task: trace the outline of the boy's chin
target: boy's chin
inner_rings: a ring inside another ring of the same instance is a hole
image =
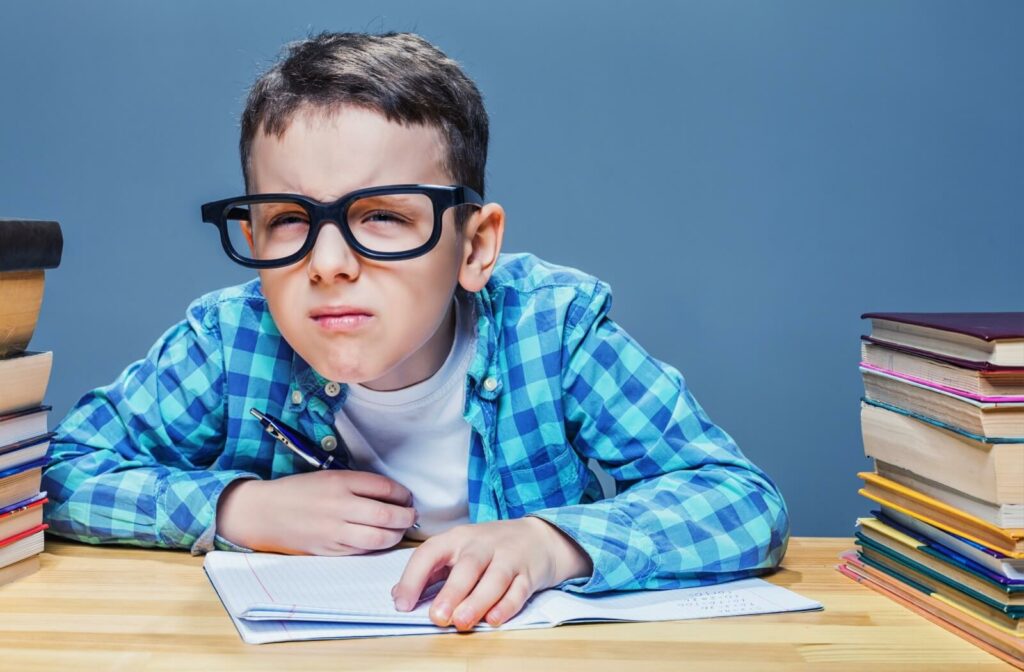
[[[345,384],[360,384],[367,381],[371,381],[384,374],[376,372],[375,367],[369,366],[365,357],[356,359],[342,358],[317,358],[313,360],[307,360],[317,373],[327,380]]]
[[[357,366],[314,366],[314,369],[324,378],[328,380],[344,384],[360,384],[371,381],[379,377],[379,376],[368,373],[362,368]]]

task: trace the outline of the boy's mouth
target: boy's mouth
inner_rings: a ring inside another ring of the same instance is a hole
[[[373,318],[373,314],[368,310],[362,308],[350,306],[327,306],[312,310],[308,315],[322,328],[329,331],[349,331],[360,328],[366,324]]]

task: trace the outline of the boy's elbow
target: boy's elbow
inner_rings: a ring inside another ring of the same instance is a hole
[[[768,477],[760,477],[750,495],[752,502],[756,502],[757,516],[756,533],[753,538],[754,543],[749,560],[749,569],[768,571],[776,569],[780,564],[787,549],[790,533],[790,519],[785,501],[777,487]]]

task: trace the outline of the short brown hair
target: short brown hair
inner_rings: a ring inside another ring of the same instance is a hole
[[[441,131],[447,146],[443,168],[454,180],[484,194],[484,176],[488,145],[488,119],[479,90],[457,63],[422,37],[411,33],[389,33],[381,34],[324,32],[307,39],[286,44],[284,56],[252,85],[241,120],[240,155],[246,190],[250,188],[249,165],[252,141],[260,130],[281,137],[298,110],[310,106],[330,113],[342,105],[353,105],[371,109],[397,123],[433,125]]]

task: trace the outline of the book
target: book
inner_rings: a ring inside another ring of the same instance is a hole
[[[1007,443],[955,430],[919,415],[913,415],[891,406],[881,406],[876,402],[862,403],[861,414],[862,439],[866,456],[901,468],[921,477],[987,502],[1013,504],[1024,503],[1024,443]]]
[[[60,263],[63,247],[63,239],[60,225],[54,221],[0,218],[0,271],[5,272],[57,268]]]
[[[15,411],[42,406],[52,369],[52,352],[46,352],[22,352],[0,360],[0,417]]]
[[[44,530],[48,528],[48,524],[43,523],[6,538],[0,539],[0,568],[4,568],[41,553],[44,549]],[[23,575],[22,571],[12,572],[16,576],[7,579],[19,578]]]
[[[0,415],[0,453],[4,452],[4,446],[20,442],[31,437],[35,437],[46,433],[48,412],[52,410],[50,406],[41,406],[36,408],[24,409]],[[6,383],[0,380],[0,386]]]
[[[998,527],[877,474],[869,472],[861,472],[856,475],[866,482],[858,492],[863,496],[889,509],[895,510],[1016,559],[1024,558],[1024,529]]]
[[[993,401],[1004,400],[1012,401],[1024,399],[1024,369],[1010,369],[990,370],[966,368],[931,356],[924,356],[885,346],[861,341],[861,365],[905,378],[942,387],[960,395]]]
[[[45,456],[54,433],[50,432],[33,437],[14,444],[0,447],[0,472],[27,463],[36,461]]]
[[[22,352],[27,348],[35,329],[42,302],[44,283],[44,271],[12,271],[0,273],[0,357],[4,357]]]
[[[895,575],[865,563],[856,552],[848,551],[840,554],[840,558],[848,567],[895,592],[908,594],[914,602],[927,603],[922,598],[926,596],[935,601],[935,606],[944,612],[948,610],[975,623],[983,624],[989,628],[989,634],[999,633],[1000,637],[1019,646],[1024,645],[1024,619],[1014,619],[1001,612],[993,612],[986,607],[977,610],[968,608],[967,604],[952,601],[922,585],[904,581]]]
[[[209,552],[203,564],[211,583],[246,643],[316,639],[456,632],[454,627],[442,628],[433,625],[428,615],[432,591],[410,612],[398,612],[393,605],[389,590],[400,578],[413,548],[406,548],[366,555],[337,557],[289,556],[261,553]],[[554,589],[542,591],[532,596],[520,613],[496,629],[483,623],[476,626],[476,630],[508,630],[556,626],[566,622],[621,621],[656,621],[821,609],[821,604],[759,579],[746,580],[687,589],[623,592],[583,597]]]
[[[15,503],[31,498],[40,492],[42,469],[48,459],[44,457],[34,461],[9,468],[0,472],[0,508],[5,508]]]
[[[872,329],[868,341],[892,347],[908,348],[912,351],[930,353],[983,367],[1024,368],[1024,312],[965,312],[961,313],[864,313],[862,319],[871,319]]]
[[[914,532],[994,572],[1015,580],[1024,580],[1024,559],[1015,559],[951,533],[945,531],[897,511],[882,507],[877,511],[873,512],[876,517],[890,524],[897,524]]]
[[[59,224],[51,221],[11,219],[0,219],[0,357],[5,357],[24,351],[30,341],[36,325],[43,297],[45,269],[58,267],[63,247],[63,239]]]
[[[41,497],[37,496],[0,510],[0,539],[8,538],[38,526],[43,522],[43,506],[48,500],[45,496]]]
[[[880,511],[876,511],[873,518],[859,520],[858,525],[878,530],[881,534],[890,535],[901,542],[910,545],[959,569],[963,569],[984,577],[989,581],[1002,585],[1012,586],[1014,590],[1024,591],[1024,579],[1006,576],[1003,572],[995,570],[977,562],[938,542],[917,532],[914,528],[905,526]]]
[[[840,556],[843,561],[836,569],[848,577],[903,606],[971,643],[1020,669],[1024,669],[1024,653],[1019,635],[1001,628],[964,608],[930,593],[922,587],[910,587],[863,563],[853,554],[847,553]]]
[[[1024,528],[1024,504],[1010,503],[999,504],[976,498],[941,483],[924,478],[907,470],[877,459],[875,459],[875,473],[910,489],[957,509],[997,527],[1006,528]]]
[[[981,610],[987,614],[999,614],[1009,618],[1011,622],[1019,624],[1024,612],[1021,608],[1003,604],[941,575],[926,569],[915,563],[901,558],[866,540],[862,537],[857,537],[855,542],[860,548],[858,557],[866,564],[886,572],[907,584],[924,586],[928,590],[973,610]]]
[[[1024,634],[1024,621],[1017,615],[1008,613],[934,579],[898,562],[890,562],[882,555],[883,562],[879,562],[861,552],[856,555],[859,564],[870,569],[872,575],[885,576],[902,584],[932,595],[978,618],[1000,626],[1016,636]]]
[[[932,420],[938,424],[954,426],[966,432],[997,440],[993,437],[1024,439],[1024,396],[1017,400],[991,401],[962,396],[946,389],[922,382],[917,382],[879,370],[861,366],[860,370],[867,399],[898,408]]]
[[[988,599],[1002,607],[1019,609],[1020,617],[1024,617],[1024,584],[1001,577],[997,578],[988,573],[955,563],[951,558],[873,518],[858,519],[857,539],[868,547],[880,549],[887,552],[890,557],[937,577],[953,586]]]

